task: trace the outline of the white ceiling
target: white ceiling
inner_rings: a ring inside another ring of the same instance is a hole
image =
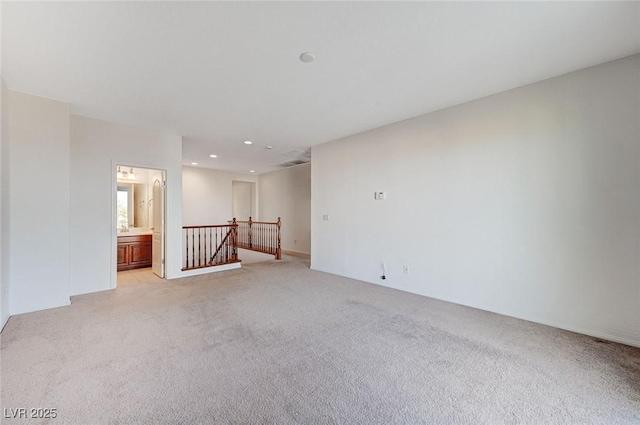
[[[415,116],[640,52],[640,2],[499,3],[338,2],[223,2],[56,3],[2,2],[2,77],[11,89],[69,102],[73,113],[184,136],[183,163],[198,162],[200,166],[244,172],[254,168],[258,173],[278,168],[278,164],[292,159],[286,152],[304,151],[311,146]],[[297,57],[307,50],[317,55],[314,63],[302,63]],[[250,147],[241,143],[248,139],[255,143]]]

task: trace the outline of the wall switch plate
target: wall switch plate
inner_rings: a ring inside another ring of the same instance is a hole
[[[324,221],[328,221],[329,220],[329,216],[328,214],[324,214],[322,217]]]
[[[377,200],[384,200],[386,196],[385,192],[380,191],[378,192],[374,192],[374,199]]]

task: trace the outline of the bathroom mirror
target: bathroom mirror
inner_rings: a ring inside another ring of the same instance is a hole
[[[145,228],[149,227],[149,206],[150,206],[148,185],[145,183],[129,183],[117,182],[117,226],[118,230],[131,227],[138,228]]]
[[[134,167],[122,165],[118,165],[116,169],[117,203],[117,223],[118,233],[131,228],[140,229],[149,229],[153,227],[153,184],[161,181],[162,177],[161,172],[157,170]]]

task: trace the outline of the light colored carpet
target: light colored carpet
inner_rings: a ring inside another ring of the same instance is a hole
[[[1,347],[2,407],[56,407],[59,417],[46,423],[57,424],[592,424],[640,424],[640,350],[515,319],[309,270],[304,262],[290,258],[280,262],[272,261],[250,264],[239,270],[175,281],[156,282],[120,287],[113,291],[75,297],[69,307],[12,317],[2,335]],[[38,421],[3,419],[3,423],[34,423]]]
[[[242,265],[252,264],[255,263],[269,261],[275,261],[275,257],[274,255],[257,252],[243,249],[239,248],[238,251],[238,258],[242,260]]]

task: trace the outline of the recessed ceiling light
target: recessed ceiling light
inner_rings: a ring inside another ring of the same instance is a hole
[[[252,141],[247,140],[243,142],[245,143],[243,144],[250,145],[252,144]]]
[[[269,150],[273,149],[273,147],[271,146],[266,146],[266,149]]]
[[[208,155],[212,158],[217,158],[217,155],[216,154],[215,154]]]
[[[198,163],[196,162],[191,162],[191,165],[198,165]]]
[[[312,62],[315,58],[314,54],[313,54],[310,52],[305,52],[300,55],[300,60],[303,62],[308,63]]]
[[[250,170],[250,173],[254,173],[256,171],[254,170]]]

